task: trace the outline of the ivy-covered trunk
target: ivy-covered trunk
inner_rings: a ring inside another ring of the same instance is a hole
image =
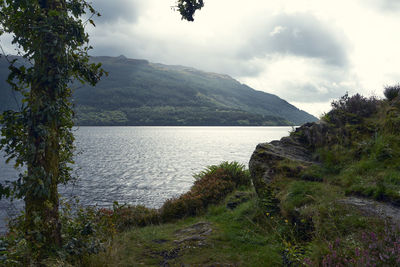
[[[0,197],[11,197],[25,200],[25,220],[23,225],[24,237],[28,244],[28,250],[25,265],[43,265],[43,259],[56,253],[62,245],[60,220],[58,211],[59,205],[58,184],[65,184],[69,181],[73,154],[73,135],[71,131],[73,113],[70,101],[71,90],[68,86],[75,81],[86,82],[94,86],[105,73],[101,68],[101,64],[90,63],[88,53],[90,49],[88,36],[85,32],[85,25],[89,23],[94,26],[92,16],[100,16],[86,0],[0,0],[0,34],[7,33],[11,35],[24,64],[18,64],[17,58],[10,63],[10,73],[7,81],[14,91],[20,92],[25,98],[18,111],[7,110],[0,115],[1,134],[0,149],[4,151],[8,161],[13,160],[16,167],[27,166],[27,173],[21,173],[16,181],[0,184]],[[181,13],[183,19],[192,20],[194,12],[203,6],[203,0],[177,0],[177,6]],[[81,20],[88,14],[86,21]]]
[[[16,181],[0,184],[0,198],[5,197],[22,198],[25,202],[25,219],[23,223],[24,238],[27,242],[28,248],[25,265],[42,264],[43,259],[56,254],[62,246],[59,206],[58,184],[65,184],[69,181],[74,148],[73,143],[74,139],[71,129],[73,125],[73,113],[70,101],[71,93],[69,86],[73,81],[87,82],[94,86],[104,73],[100,64],[90,64],[87,52],[91,48],[88,44],[89,40],[84,28],[86,23],[81,20],[89,9],[88,23],[94,25],[91,15],[99,15],[86,0],[32,0],[26,1],[0,0],[0,34],[4,32],[11,34],[15,45],[22,57],[10,62],[8,81],[13,90],[21,93],[24,98],[18,111],[9,110],[0,115],[1,134],[0,149],[4,149],[8,161],[13,160],[16,167],[27,166],[27,173],[21,173]]]
[[[49,110],[56,111],[57,107],[54,91],[58,88],[52,88],[51,85],[44,82],[39,82],[32,84],[29,103],[30,109],[29,117],[32,122],[28,130],[28,141],[34,151],[32,161],[28,163],[27,184],[29,188],[25,197],[25,214],[26,228],[31,245],[35,246],[36,244],[45,245],[46,247],[61,246],[61,239],[59,218],[58,214],[59,202],[58,189],[60,156],[59,141],[59,121],[55,115],[58,112],[51,114]],[[35,68],[46,69],[47,77],[53,77],[54,75],[47,66],[53,66],[49,63],[46,67],[46,62],[52,59],[44,57],[43,60],[35,63]]]
[[[31,158],[27,165],[28,173],[26,182],[28,189],[25,198],[25,218],[27,238],[30,249],[34,251],[48,252],[62,245],[61,234],[61,228],[59,220],[59,198],[57,186],[60,180],[60,143],[61,129],[68,126],[63,124],[61,117],[66,115],[61,111],[66,107],[71,108],[68,102],[68,89],[64,81],[65,73],[64,61],[66,46],[59,34],[63,30],[58,23],[53,25],[48,25],[48,31],[42,31],[33,57],[34,61],[31,84],[31,88],[29,96],[27,118],[31,122],[28,126],[28,145],[31,149]],[[40,12],[45,16],[51,16],[56,20],[63,20],[65,9],[64,0],[47,0],[39,2]],[[46,255],[36,255],[41,258]]]

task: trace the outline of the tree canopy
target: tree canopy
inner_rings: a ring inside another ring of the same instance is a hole
[[[182,16],[182,20],[183,19],[190,21],[194,21],[194,19],[193,17],[196,11],[201,9],[204,5],[204,1],[202,0],[178,0],[177,5],[179,11]]]

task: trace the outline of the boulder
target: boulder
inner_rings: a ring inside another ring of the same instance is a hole
[[[251,175],[253,184],[256,190],[259,199],[261,199],[269,212],[273,212],[277,207],[277,201],[273,196],[272,190],[270,186],[276,177],[280,175],[295,177],[299,175],[301,171],[313,164],[320,164],[313,157],[314,149],[329,142],[328,136],[329,126],[325,123],[320,121],[315,123],[307,123],[298,128],[288,137],[284,137],[279,141],[273,141],[269,143],[263,143],[258,145],[252,155],[249,164],[249,168]]]

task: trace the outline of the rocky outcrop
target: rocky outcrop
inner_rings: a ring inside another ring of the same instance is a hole
[[[269,143],[263,143],[258,145],[252,155],[249,164],[249,168],[252,178],[253,184],[259,197],[263,199],[271,197],[270,185],[277,175],[284,174],[290,176],[295,176],[300,174],[302,170],[313,164],[318,164],[317,160],[313,158],[313,152],[315,147],[323,145],[330,141],[328,133],[329,129],[328,125],[321,121],[316,123],[308,123],[298,128],[288,137],[284,137],[279,141],[273,141]],[[267,203],[268,206],[273,203]],[[269,201],[275,201],[270,199]]]
[[[268,212],[274,212],[274,208],[278,208],[279,201],[275,199],[271,186],[275,179],[286,177],[302,178],[307,180],[311,180],[302,174],[303,170],[314,164],[321,164],[313,154],[316,148],[335,143],[334,137],[340,135],[342,129],[338,130],[329,126],[327,123],[321,121],[316,123],[308,123],[298,128],[287,137],[283,137],[280,141],[273,141],[269,143],[263,143],[258,145],[252,155],[249,164],[249,168],[254,186],[261,203],[264,204]],[[398,225],[400,224],[400,207],[370,199],[349,196],[343,199],[338,200],[339,203],[356,209],[366,216],[373,217],[378,217],[387,219]]]

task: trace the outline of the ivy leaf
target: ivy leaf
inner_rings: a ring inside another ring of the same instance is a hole
[[[9,198],[10,196],[10,188],[8,187],[6,187],[1,184],[0,185],[0,200],[4,197]]]

